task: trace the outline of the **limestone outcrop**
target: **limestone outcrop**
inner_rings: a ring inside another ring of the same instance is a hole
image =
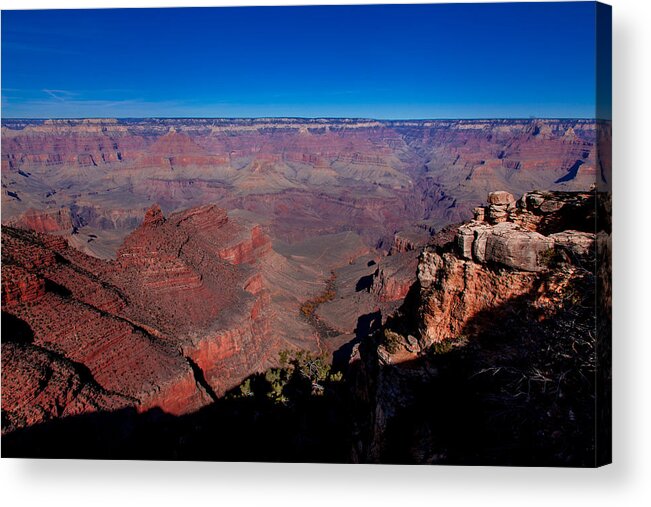
[[[595,233],[573,230],[563,230],[547,235],[542,234],[535,229],[547,230],[552,225],[563,229],[565,223],[559,215],[565,206],[575,202],[583,203],[582,209],[574,208],[572,225],[577,225],[576,219],[582,215],[584,228],[590,228],[590,205],[595,203],[587,194],[566,199],[559,195],[535,193],[526,194],[518,201],[508,192],[493,192],[488,195],[487,220],[474,220],[458,227],[452,251],[436,246],[426,247],[421,254],[418,267],[418,281],[421,293],[419,329],[423,345],[458,338],[475,315],[533,290],[542,273],[549,271],[560,255],[564,255],[568,262],[580,265],[581,260],[594,257]],[[505,220],[490,218],[492,206],[508,206],[508,215]]]
[[[548,232],[552,228],[571,226],[574,220],[590,220],[590,212],[585,208],[589,201],[589,194],[578,194],[569,202],[552,193],[533,192],[526,194],[517,202],[513,196],[507,192],[491,192],[488,197],[488,207],[475,209],[475,220],[458,227],[456,239],[459,257],[481,263],[497,264],[517,270],[530,271],[542,271],[546,268],[555,250],[563,250],[582,258],[593,256],[595,233],[569,229],[545,235],[538,231]],[[582,213],[574,214],[578,206],[582,208]],[[568,219],[562,216],[563,209]]]
[[[416,280],[402,306],[376,335],[374,343],[361,344],[356,376],[357,401],[367,408],[357,421],[360,436],[353,459],[365,462],[488,463],[509,457],[511,464],[556,463],[594,463],[594,442],[589,440],[594,425],[595,355],[595,295],[597,287],[595,228],[596,193],[530,192],[517,200],[507,192],[489,193],[488,206],[478,209],[473,220],[435,235],[419,256]],[[519,401],[531,399],[534,405],[519,405]],[[575,420],[566,419],[570,409]],[[531,443],[537,440],[543,442],[540,447]]]

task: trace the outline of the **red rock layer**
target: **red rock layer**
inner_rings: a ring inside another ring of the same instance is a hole
[[[17,218],[9,222],[9,224],[18,227],[35,231],[41,233],[57,233],[61,232],[68,233],[72,232],[73,226],[70,208],[64,207],[63,208],[47,209],[43,210],[29,209]]]
[[[2,390],[3,432],[43,422],[53,417],[63,417],[101,410],[112,410],[132,405],[134,400],[102,389],[98,384],[84,377],[84,372],[72,362],[46,349],[37,346],[13,343],[9,342],[10,336],[4,335],[2,346]]]
[[[280,347],[270,333],[270,296],[254,263],[270,249],[269,240],[259,227],[233,221],[220,209],[210,205],[164,217],[158,206],[152,206],[146,214],[143,224],[127,238],[115,261],[102,261],[85,255],[69,247],[64,239],[7,227],[2,229],[2,311],[29,330],[29,341],[2,358],[12,379],[29,375],[28,358],[33,356],[39,371],[56,370],[49,387],[37,396],[31,386],[13,380],[3,383],[3,409],[15,415],[11,428],[67,414],[134,404],[141,410],[156,406],[172,413],[185,413],[207,404],[215,393],[221,393],[239,383],[246,376],[273,363]],[[79,376],[75,365],[81,365],[83,375]]]
[[[19,304],[37,301],[45,295],[45,284],[44,280],[20,267],[15,265],[3,266],[2,277],[2,306],[12,307]]]
[[[149,202],[160,202],[164,209],[180,209],[214,202],[227,209],[247,209],[267,218],[273,238],[295,243],[311,236],[354,230],[372,244],[420,221],[436,228],[466,219],[488,190],[500,187],[519,194],[537,188],[586,189],[601,176],[596,169],[596,123],[582,120],[484,120],[389,122],[350,120],[208,120],[185,119],[124,122],[115,120],[27,122],[15,120],[2,123],[3,211],[6,220],[31,209],[70,207],[75,223],[103,228],[136,227],[132,214]],[[35,224],[49,229],[51,224]]]
[[[157,210],[152,210],[146,223],[127,238],[114,263],[121,268],[109,276],[123,287],[133,303],[126,312],[133,318],[170,336],[169,340],[199,365],[212,389],[219,394],[237,384],[242,378],[275,360],[279,345],[270,332],[269,295],[254,267],[250,265],[270,251],[270,241],[259,227],[246,225],[230,220],[224,211],[214,206],[205,206],[172,215],[162,221]]]
[[[21,274],[25,280],[37,280],[39,285],[38,297],[17,299],[8,297],[3,298],[3,310],[26,324],[33,335],[33,344],[61,355],[66,359],[82,365],[89,370],[93,380],[103,388],[127,397],[142,408],[157,405],[171,411],[185,410],[199,407],[209,400],[205,393],[197,388],[193,373],[186,359],[168,344],[161,342],[141,327],[127,319],[123,314],[128,305],[121,290],[100,279],[102,263],[78,253],[64,244],[48,241],[48,237],[3,227],[3,271]]]

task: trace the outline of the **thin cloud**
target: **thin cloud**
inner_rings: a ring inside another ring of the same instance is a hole
[[[50,96],[56,100],[61,102],[65,101],[71,97],[77,96],[79,94],[67,90],[51,89],[42,89],[42,91]]]
[[[87,117],[103,116],[108,117],[165,116],[166,111],[171,115],[177,114],[187,108],[187,103],[179,101],[166,101],[156,102],[139,99],[112,100],[90,99],[84,99],[76,98],[73,93],[66,94],[59,90],[44,89],[43,92],[47,94],[47,98],[7,102],[3,106],[3,113],[4,117],[25,118]]]

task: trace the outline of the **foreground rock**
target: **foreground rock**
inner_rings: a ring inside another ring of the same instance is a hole
[[[354,364],[357,403],[364,407],[358,410],[355,460],[369,462],[485,464],[595,465],[595,376],[597,361],[595,327],[596,272],[595,212],[608,214],[598,206],[595,193],[528,193],[516,201],[509,193],[490,193],[488,206],[475,212],[476,219],[433,239],[420,255],[417,279],[401,308],[376,335],[376,340],[360,346],[360,361]],[[495,214],[493,206],[505,206],[506,217]]]

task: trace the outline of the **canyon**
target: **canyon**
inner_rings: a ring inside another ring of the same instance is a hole
[[[132,433],[109,439],[118,458],[129,446],[135,457],[158,453],[165,458],[228,457],[229,445],[207,431],[221,424],[225,432],[256,431],[260,436],[243,457],[278,460],[279,453],[264,454],[268,429],[283,432],[285,409],[325,461],[460,463],[489,460],[478,447],[470,454],[453,423],[469,432],[477,429],[455,415],[436,423],[438,410],[456,410],[461,399],[485,408],[491,388],[502,389],[497,373],[483,386],[487,398],[470,399],[455,382],[470,390],[467,378],[484,377],[493,360],[521,362],[505,368],[514,379],[523,359],[511,350],[514,339],[528,353],[572,322],[583,331],[594,324],[585,308],[597,281],[607,287],[607,274],[595,272],[594,260],[608,255],[609,223],[597,232],[595,222],[610,210],[595,188],[609,185],[609,163],[599,157],[598,146],[610,141],[610,129],[588,120],[435,120],[275,119],[164,119],[2,120],[2,432],[11,452],[24,453],[34,445],[42,451],[50,427],[67,432],[65,420],[85,428],[83,418],[114,413]],[[306,400],[306,413],[327,417],[336,398],[335,442],[323,438],[323,421],[309,428],[295,405],[259,408],[260,397],[240,398],[243,384],[281,370],[282,355],[319,357],[344,379],[312,382],[329,401]],[[531,463],[577,464],[588,459],[575,449],[558,455],[532,453]],[[562,447],[581,433],[559,423],[554,442]],[[174,434],[169,451],[159,449],[154,439],[133,445],[145,433],[165,439]],[[578,359],[589,361],[595,344],[574,341]],[[525,463],[527,454],[497,455],[502,462]],[[427,407],[427,392],[440,396],[436,412]],[[506,322],[515,338],[493,328],[497,321]],[[268,422],[267,429],[242,419],[245,415]],[[441,444],[437,431],[454,435],[450,442]],[[544,330],[526,341],[534,322]],[[570,375],[582,394],[590,387]],[[197,434],[213,442],[204,451]],[[287,459],[310,459],[285,450]],[[498,437],[482,433],[487,446]],[[595,420],[577,420],[581,430]],[[85,452],[103,453],[91,444]],[[517,428],[528,436],[529,425]]]
[[[595,179],[599,168],[596,122],[585,120],[495,120],[407,121],[266,119],[24,120],[2,120],[2,223],[23,224],[40,232],[74,233],[77,245],[100,257],[113,257],[125,236],[137,226],[148,206],[157,202],[166,213],[206,204],[251,212],[257,222],[268,228],[273,240],[294,244],[312,237],[351,231],[373,246],[383,242],[389,245],[396,231],[426,231],[469,218],[472,207],[480,205],[489,191],[501,188],[518,194],[535,189],[585,190]]]

